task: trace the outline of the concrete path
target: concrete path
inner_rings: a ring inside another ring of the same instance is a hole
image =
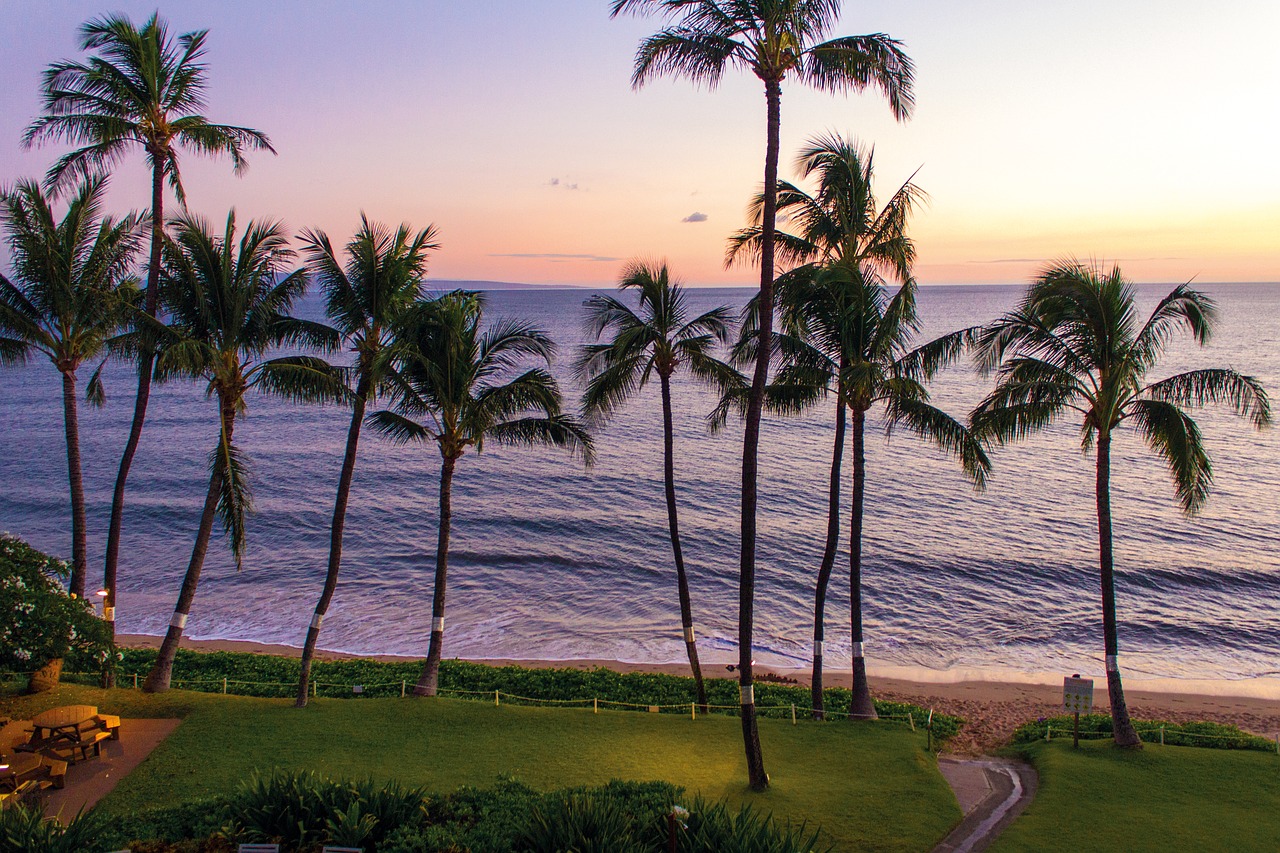
[[[107,740],[102,742],[102,755],[79,761],[67,768],[66,786],[62,790],[50,788],[44,797],[44,810],[46,815],[55,816],[64,823],[70,821],[80,809],[89,809],[114,789],[121,779],[135,768],[167,737],[175,730],[181,721],[177,719],[121,719],[120,740]]]
[[[933,853],[977,853],[986,849],[1021,812],[1033,798],[1037,787],[1037,777],[1033,769],[1025,763],[993,758],[966,759],[939,758],[939,768],[953,790],[965,816],[957,827],[935,847]]]

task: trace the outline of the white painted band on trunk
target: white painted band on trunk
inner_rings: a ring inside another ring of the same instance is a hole
[[[754,705],[754,685],[740,685],[740,701],[742,705]]]
[[[822,648],[823,644],[822,641],[815,641],[813,645],[813,655],[816,657],[821,657],[823,652],[822,653]]]
[[[864,646],[863,642],[859,641],[852,644],[852,653],[854,658],[860,658],[864,657]]]
[[[444,617],[434,617],[432,623],[432,632],[444,632]]]
[[[187,614],[181,613],[175,611],[169,623],[170,627],[175,627],[179,629],[184,629],[187,619]]]
[[[310,624],[310,628],[319,631],[321,628],[324,617],[324,614],[318,612],[314,613]]]
[[[692,625],[683,627],[685,643],[693,643],[695,640],[694,629]]]
[[[107,622],[115,622],[115,608],[110,606],[104,606],[103,619]]]
[[[1116,655],[1106,655],[1106,672],[1119,672],[1118,663]]]

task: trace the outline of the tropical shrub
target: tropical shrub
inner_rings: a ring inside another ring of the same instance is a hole
[[[107,627],[95,614],[89,602],[68,594],[65,585],[71,572],[67,562],[42,553],[16,537],[0,533],[0,671],[32,672],[57,659],[65,659],[69,668],[80,667],[96,671],[116,661]]]

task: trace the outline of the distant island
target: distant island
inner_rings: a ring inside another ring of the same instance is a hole
[[[511,282],[472,280],[428,279],[426,283],[430,289],[449,290],[484,290],[489,291],[559,289],[590,289],[590,285],[548,284],[542,284]]]

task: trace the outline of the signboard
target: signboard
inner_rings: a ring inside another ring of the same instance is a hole
[[[1072,676],[1064,678],[1063,695],[1063,706],[1065,711],[1070,714],[1087,714],[1091,711],[1093,699],[1093,680]]]

